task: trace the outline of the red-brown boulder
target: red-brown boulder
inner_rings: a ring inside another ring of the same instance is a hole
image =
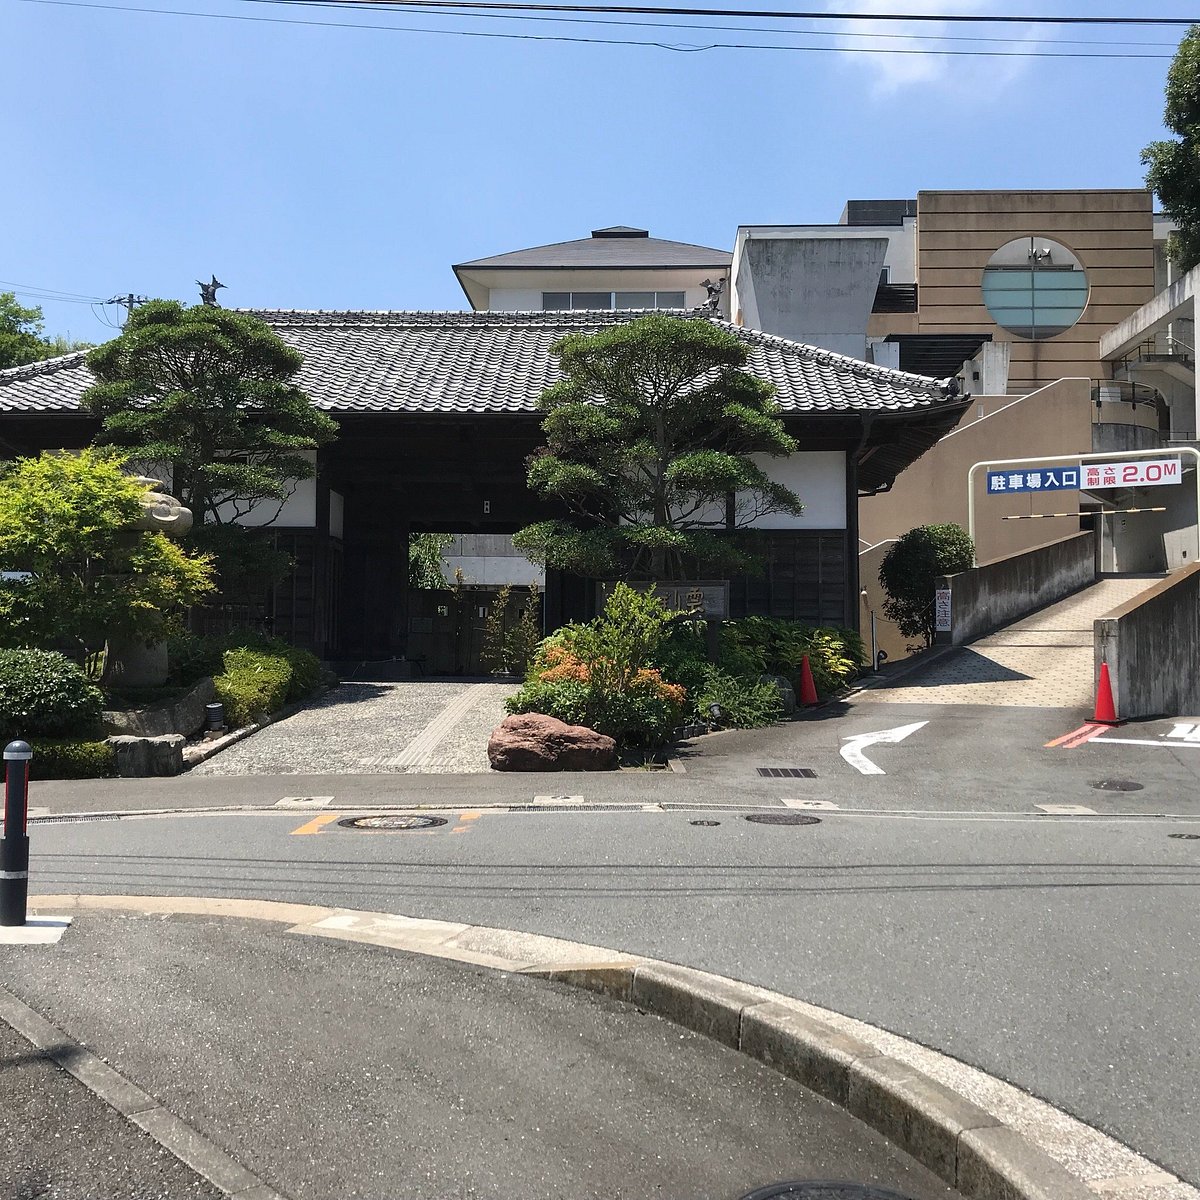
[[[488,756],[493,769],[507,771],[582,771],[611,769],[616,763],[616,746],[613,739],[582,726],[573,726],[547,715],[531,713],[507,716],[493,732],[488,743]]]

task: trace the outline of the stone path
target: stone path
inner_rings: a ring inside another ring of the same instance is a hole
[[[241,741],[195,768],[192,773],[204,776],[351,773],[482,773],[490,770],[486,754],[488,734],[504,717],[503,701],[518,688],[512,683],[416,680],[399,682],[349,681],[338,686],[308,708]]]
[[[1083,708],[1094,702],[1094,662],[1093,621],[1157,583],[1161,576],[1106,578],[1064,600],[958,650],[914,678],[891,687],[864,691],[856,699],[856,704],[881,703]]]

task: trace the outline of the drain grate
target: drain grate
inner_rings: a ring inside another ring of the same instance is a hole
[[[797,1181],[775,1184],[759,1189],[743,1197],[742,1200],[911,1200],[899,1193],[869,1185],[829,1181]]]
[[[720,821],[704,819],[690,820],[689,824],[693,826],[706,827],[715,827],[720,826],[721,822]]]
[[[769,825],[806,826],[822,823],[820,818],[792,811],[782,812],[754,813],[745,815],[744,819],[748,822]]]
[[[443,826],[448,823],[446,818],[403,814],[384,814],[372,816],[352,817],[339,820],[337,824],[341,827],[358,830],[377,831],[407,831],[420,830]]]
[[[1200,834],[1188,833],[1173,833],[1168,835],[1169,838],[1179,840],[1200,840]]]
[[[1095,781],[1090,784],[1093,789],[1102,791],[1133,792],[1143,790],[1145,785],[1132,781],[1115,779]]]
[[[814,769],[799,767],[776,767],[760,766],[755,768],[760,777],[769,778],[814,778],[818,775]]]

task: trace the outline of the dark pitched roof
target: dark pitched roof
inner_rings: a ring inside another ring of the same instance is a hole
[[[505,270],[589,269],[728,268],[733,258],[729,251],[650,237],[648,231],[626,226],[614,226],[592,231],[591,237],[515,251],[458,264],[453,269],[457,272],[470,269]]]
[[[587,333],[635,319],[640,314],[623,312],[339,312],[282,310],[254,312],[305,357],[298,381],[320,409],[333,413],[536,413],[541,392],[560,376],[550,347],[566,333]],[[738,336],[749,348],[749,369],[774,385],[781,410],[790,414],[912,413],[960,405],[944,384],[728,324],[702,313],[677,314],[711,321]],[[78,412],[80,396],[93,380],[82,352],[28,366],[0,371],[0,414]]]

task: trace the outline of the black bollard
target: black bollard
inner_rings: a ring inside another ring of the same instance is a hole
[[[28,788],[32,749],[25,741],[13,741],[5,747],[3,755],[5,774],[4,829],[0,842],[0,926],[23,926],[26,922],[29,852],[29,840],[27,834]]]

